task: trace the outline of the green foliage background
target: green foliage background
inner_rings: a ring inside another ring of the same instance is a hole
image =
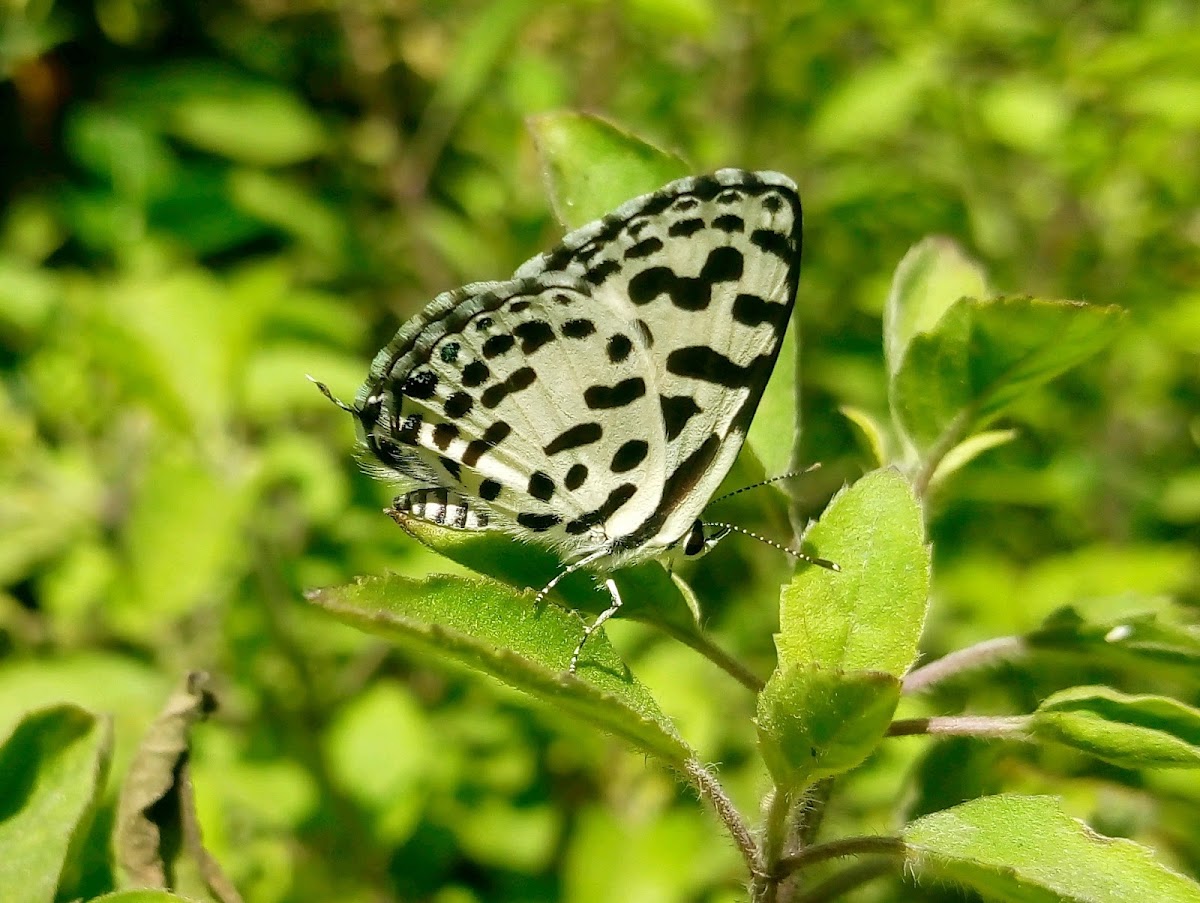
[[[1017,438],[951,477],[929,515],[935,554],[934,609],[923,643],[929,657],[993,636],[1029,631],[1066,604],[1094,622],[1197,603],[1200,477],[1200,11],[1193,2],[720,3],[712,0],[417,2],[9,0],[0,15],[0,575],[0,736],[30,707],[65,700],[114,715],[114,778],[183,672],[208,669],[222,710],[196,732],[193,771],[207,844],[248,901],[726,901],[740,898],[741,864],[713,818],[668,776],[617,742],[481,681],[396,650],[303,604],[303,591],[363,575],[451,570],[378,513],[392,493],[357,471],[350,423],[303,379],[311,372],[348,397],[400,322],[439,292],[472,280],[501,278],[558,237],[526,117],[568,107],[596,111],[679,153],[699,171],[729,165],[782,170],[799,182],[807,219],[800,305],[804,459],[825,465],[801,484],[813,510],[868,464],[844,405],[884,416],[888,407],[880,321],[893,269],[908,247],[930,233],[948,234],[986,263],[997,290],[1120,305],[1130,314],[1114,348],[1016,405]],[[826,823],[832,832],[888,830],[895,810],[921,815],[997,789],[1063,794],[1068,810],[1108,834],[1136,838],[1186,874],[1200,872],[1200,789],[1188,772],[1138,772],[1068,753],[953,739],[930,745],[895,739],[853,775]],[[696,654],[639,626],[614,624],[612,639],[743,806],[754,806],[767,783],[748,726],[755,700]],[[789,567],[768,550],[730,539],[693,574],[707,622],[724,646],[769,672],[778,586]],[[969,700],[976,710],[1025,713],[1062,686],[1111,682],[1110,671],[1061,660],[1034,672],[1012,665]],[[113,816],[111,791],[61,895],[91,897],[115,886],[105,847]],[[1195,673],[1165,665],[1119,671],[1121,688],[1200,701]],[[916,890],[899,882],[872,886],[870,899],[911,899]],[[903,778],[916,775],[917,797],[897,799]]]

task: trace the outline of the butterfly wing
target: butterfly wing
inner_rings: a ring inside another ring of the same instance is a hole
[[[724,170],[710,176],[679,180],[650,195],[630,201],[606,217],[568,235],[561,246],[524,264],[516,276],[538,279],[572,276],[589,285],[598,307],[616,309],[635,329],[652,360],[665,454],[662,495],[646,520],[622,539],[628,547],[646,546],[648,551],[672,545],[686,532],[734,463],[773,368],[795,302],[802,243],[802,210],[795,183],[779,173]]]
[[[496,524],[578,556],[604,547],[609,537],[625,535],[650,516],[662,495],[666,461],[652,356],[635,336],[621,309],[591,297],[591,284],[561,273],[501,283],[479,283],[439,297],[408,323],[377,357],[356,403],[369,450],[390,469],[426,485],[448,487],[482,503],[493,513]]]

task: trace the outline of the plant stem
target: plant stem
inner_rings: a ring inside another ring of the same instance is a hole
[[[887,732],[889,736],[927,735],[931,734],[982,737],[997,737],[1021,740],[1026,739],[1030,721],[1029,716],[936,716],[924,718],[904,719],[892,722]]]
[[[777,897],[779,882],[777,874],[777,863],[781,860],[788,836],[793,806],[793,797],[791,793],[777,786],[769,796],[763,834],[761,861],[763,866],[754,879],[751,899],[757,903],[774,903]]]
[[[921,692],[944,680],[969,670],[974,670],[1002,661],[1020,657],[1028,652],[1028,646],[1024,638],[1017,636],[1008,636],[988,640],[951,653],[909,673],[903,680],[903,693]]]
[[[688,631],[664,624],[659,626],[663,631],[701,654],[752,692],[757,693],[763,689],[765,682],[732,656],[712,642],[707,636],[698,631]]]
[[[830,859],[868,854],[880,854],[892,856],[903,856],[907,848],[902,838],[891,836],[859,836],[832,841],[811,847],[778,861],[774,873],[777,878],[782,878],[796,871]]]
[[[801,895],[793,898],[792,903],[825,903],[876,878],[894,871],[897,866],[890,858],[859,863],[830,877]]]
[[[763,871],[760,855],[752,833],[746,821],[731,801],[714,774],[707,769],[697,759],[690,759],[685,764],[684,769],[687,775],[702,797],[710,803],[723,823],[742,855],[752,875],[757,879]]]

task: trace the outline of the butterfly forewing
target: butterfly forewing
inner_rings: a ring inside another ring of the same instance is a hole
[[[423,485],[448,488],[494,514],[494,524],[578,556],[606,550],[624,562],[658,555],[682,538],[732,465],[772,369],[795,299],[800,253],[800,203],[792,182],[779,174],[723,170],[711,176],[681,180],[569,235],[560,247],[523,265],[511,282],[476,284],[441,296],[410,322],[378,356],[355,404],[370,449],[386,466]]]

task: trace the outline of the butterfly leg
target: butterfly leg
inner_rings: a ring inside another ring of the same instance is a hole
[[[535,605],[540,605],[548,593],[566,576],[609,554],[609,550],[604,548],[590,554],[567,566],[557,573],[537,594],[535,598]]]
[[[568,669],[568,673],[575,674],[580,656],[584,646],[589,638],[594,633],[610,618],[618,612],[622,605],[622,601],[613,578],[609,578],[604,582],[610,593],[611,599],[610,607],[600,614],[593,623],[585,628],[584,634],[573,652]]]

